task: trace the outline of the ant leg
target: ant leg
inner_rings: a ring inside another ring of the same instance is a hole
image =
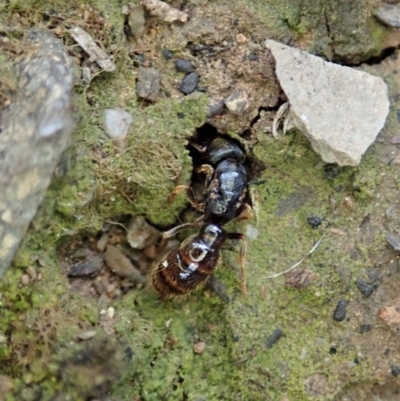
[[[210,165],[208,164],[204,164],[202,165],[196,169],[196,172],[199,173],[205,173],[206,175],[205,188],[207,188],[209,182],[214,172],[214,168]]]
[[[158,247],[158,252],[161,253],[164,249],[167,244],[168,240],[172,238],[187,227],[194,227],[198,225],[202,222],[203,218],[203,216],[201,216],[193,222],[191,223],[185,223],[177,226],[167,231],[162,234],[160,243]]]
[[[253,216],[253,211],[252,207],[249,204],[245,203],[247,204],[242,204],[240,208],[238,209],[239,213],[236,217],[236,218],[238,221],[243,220],[247,220],[252,218]]]
[[[169,197],[169,203],[173,203],[177,195],[181,193],[182,191],[186,190],[187,196],[189,201],[195,209],[200,210],[202,210],[202,206],[196,201],[192,187],[184,185],[179,185],[174,188]]]
[[[233,240],[242,240],[241,245],[239,253],[239,260],[241,271],[241,288],[243,296],[246,298],[248,297],[247,285],[246,281],[245,272],[245,258],[247,247],[247,243],[245,235],[240,233],[228,233],[226,238]]]

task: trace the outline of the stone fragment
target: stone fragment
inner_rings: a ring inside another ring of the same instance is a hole
[[[266,348],[271,348],[281,339],[284,334],[284,333],[279,327],[272,332],[272,334],[267,338],[266,343]]]
[[[400,252],[400,237],[394,234],[390,234],[390,233],[386,235],[386,239],[389,244],[393,249],[394,251],[399,252]]]
[[[199,342],[195,344],[194,343],[193,350],[195,354],[201,354],[205,352],[206,348],[206,343],[204,342]]]
[[[106,246],[106,251],[104,255],[104,259],[107,265],[113,273],[121,277],[126,278],[135,283],[142,284],[146,284],[146,278],[142,275],[140,271],[134,267],[130,260],[116,247],[110,244]]]
[[[376,9],[374,13],[375,17],[380,21],[389,27],[398,28],[400,27],[400,4],[383,4],[383,5]]]
[[[145,30],[145,15],[144,8],[140,5],[133,5],[129,7],[129,11],[128,24],[130,29],[133,36],[136,40],[142,37],[143,34]]]
[[[157,99],[160,88],[160,75],[158,71],[152,68],[139,67],[137,79],[136,90],[138,96],[149,100],[153,101]]]
[[[224,100],[217,101],[213,99],[212,99],[209,104],[208,109],[208,117],[212,117],[222,113],[223,109],[224,111],[225,104]]]
[[[337,304],[337,305],[333,314],[333,319],[336,321],[340,322],[344,320],[346,316],[347,311],[347,307],[348,303],[346,300],[342,299],[340,299]]]
[[[106,109],[104,113],[105,113],[105,131],[108,136],[113,139],[121,139],[125,137],[132,122],[132,116],[127,112],[123,110],[113,109]]]
[[[342,166],[347,165],[355,166],[360,163],[361,157],[373,142],[385,123],[389,110],[389,104],[387,86],[381,78],[373,76],[365,72],[327,62],[320,58],[271,40],[267,40],[265,44],[272,54],[276,62],[276,73],[281,86],[290,104],[290,117],[295,127],[299,129],[310,141],[314,150],[328,163],[336,163]]]
[[[186,22],[188,19],[188,14],[184,12],[172,7],[164,1],[158,0],[142,0],[141,4],[147,9],[151,16],[156,17],[166,22],[171,23],[175,21]]]
[[[128,224],[127,231],[127,240],[130,246],[135,249],[142,250],[148,246],[152,245],[159,239],[160,235],[159,231],[149,224],[147,222],[142,216],[136,216],[132,217]]]
[[[194,71],[194,68],[192,62],[189,60],[181,59],[177,59],[175,62],[175,66],[177,70],[183,72],[190,73]]]
[[[180,87],[180,91],[185,94],[189,94],[193,92],[196,88],[199,81],[199,77],[198,73],[194,72],[193,72],[189,74],[185,76],[185,77],[182,81]]]
[[[247,93],[243,90],[237,87],[227,99],[225,99],[225,104],[228,109],[234,114],[239,115],[243,113],[248,107],[249,105],[249,101]]]

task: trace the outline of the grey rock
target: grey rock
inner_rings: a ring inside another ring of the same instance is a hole
[[[400,4],[384,4],[384,5],[378,8],[374,13],[375,17],[386,25],[390,27],[392,27],[396,28],[400,27]]]
[[[247,109],[249,105],[249,101],[247,93],[242,89],[238,88],[237,87],[227,99],[225,99],[225,104],[226,106],[233,114],[240,115]]]
[[[290,117],[295,127],[299,129],[310,141],[313,148],[326,163],[336,163],[342,166],[347,165],[355,166],[359,164],[362,156],[369,146],[373,143],[384,124],[389,111],[389,104],[387,86],[381,78],[373,76],[365,72],[327,62],[320,58],[271,40],[267,40],[265,44],[272,54],[276,62],[276,73],[281,86],[287,97],[290,105]]]
[[[394,234],[390,234],[390,233],[386,235],[386,239],[390,246],[392,247],[394,251],[399,252],[400,252],[400,237]]]
[[[177,59],[175,62],[175,66],[177,70],[183,72],[190,73],[194,71],[194,68],[192,62],[189,60],[181,59]]]
[[[121,139],[125,137],[132,122],[132,116],[127,112],[123,110],[113,109],[105,109],[105,122],[104,120],[105,127],[105,131],[108,136],[113,139]]]
[[[199,74],[195,72],[193,72],[185,76],[181,83],[180,88],[179,88],[181,92],[185,94],[189,94],[193,92],[196,88],[199,81]]]
[[[149,100],[153,101],[157,99],[160,88],[160,75],[158,71],[152,68],[139,67],[137,79],[136,90],[138,96]]]
[[[49,185],[54,171],[62,153],[68,144],[73,127],[71,100],[73,85],[73,64],[62,42],[47,30],[31,29],[26,34],[26,51],[15,66],[15,71],[19,79],[15,94],[10,105],[2,111],[0,118],[2,131],[0,137],[0,189],[0,278],[7,269],[31,221],[35,215]]]

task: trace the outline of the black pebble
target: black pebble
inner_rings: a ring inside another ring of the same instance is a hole
[[[391,368],[391,372],[393,376],[397,377],[400,373],[400,367],[398,366],[396,366],[392,365]]]
[[[266,347],[268,348],[272,348],[273,345],[278,342],[283,335],[284,334],[282,330],[280,329],[275,329],[271,335],[267,338],[266,343]]]
[[[336,321],[340,322],[344,320],[346,316],[348,302],[346,300],[342,299],[338,301],[338,302],[333,315],[333,319]]]
[[[193,92],[196,88],[199,81],[199,76],[200,75],[195,72],[193,72],[189,74],[185,76],[185,77],[182,81],[180,87],[180,91],[185,94],[189,94]]]
[[[377,287],[377,284],[373,284],[369,283],[365,280],[361,278],[358,278],[356,282],[357,287],[362,294],[366,297],[370,297]]]
[[[183,72],[190,73],[194,71],[194,68],[191,61],[183,59],[177,59],[175,62],[176,69],[179,71]]]
[[[163,57],[167,60],[173,59],[172,58],[174,54],[173,51],[166,49],[164,49],[162,53]]]
[[[323,220],[323,219],[317,216],[311,216],[307,218],[307,222],[311,227],[315,229],[319,227],[322,224]]]
[[[185,114],[181,112],[178,112],[177,115],[177,117],[181,119],[185,118]]]

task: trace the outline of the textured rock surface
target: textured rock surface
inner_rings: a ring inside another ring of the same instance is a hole
[[[71,61],[65,52],[61,41],[48,32],[33,28],[27,34],[27,41],[31,50],[16,67],[20,79],[16,95],[9,107],[5,109],[0,118],[2,129],[0,137],[0,152],[1,158],[0,171],[0,277],[9,265],[30,222],[34,216],[48,186],[60,156],[67,144],[72,128],[72,120],[70,104],[73,79],[73,71]]]
[[[358,165],[362,156],[384,126],[389,110],[389,103],[386,85],[382,79],[371,75],[365,72],[327,62],[320,58],[268,39],[265,43],[276,61],[276,73],[281,86],[287,97],[290,104],[290,116],[294,125],[306,135],[315,150],[325,162],[343,165]]]

